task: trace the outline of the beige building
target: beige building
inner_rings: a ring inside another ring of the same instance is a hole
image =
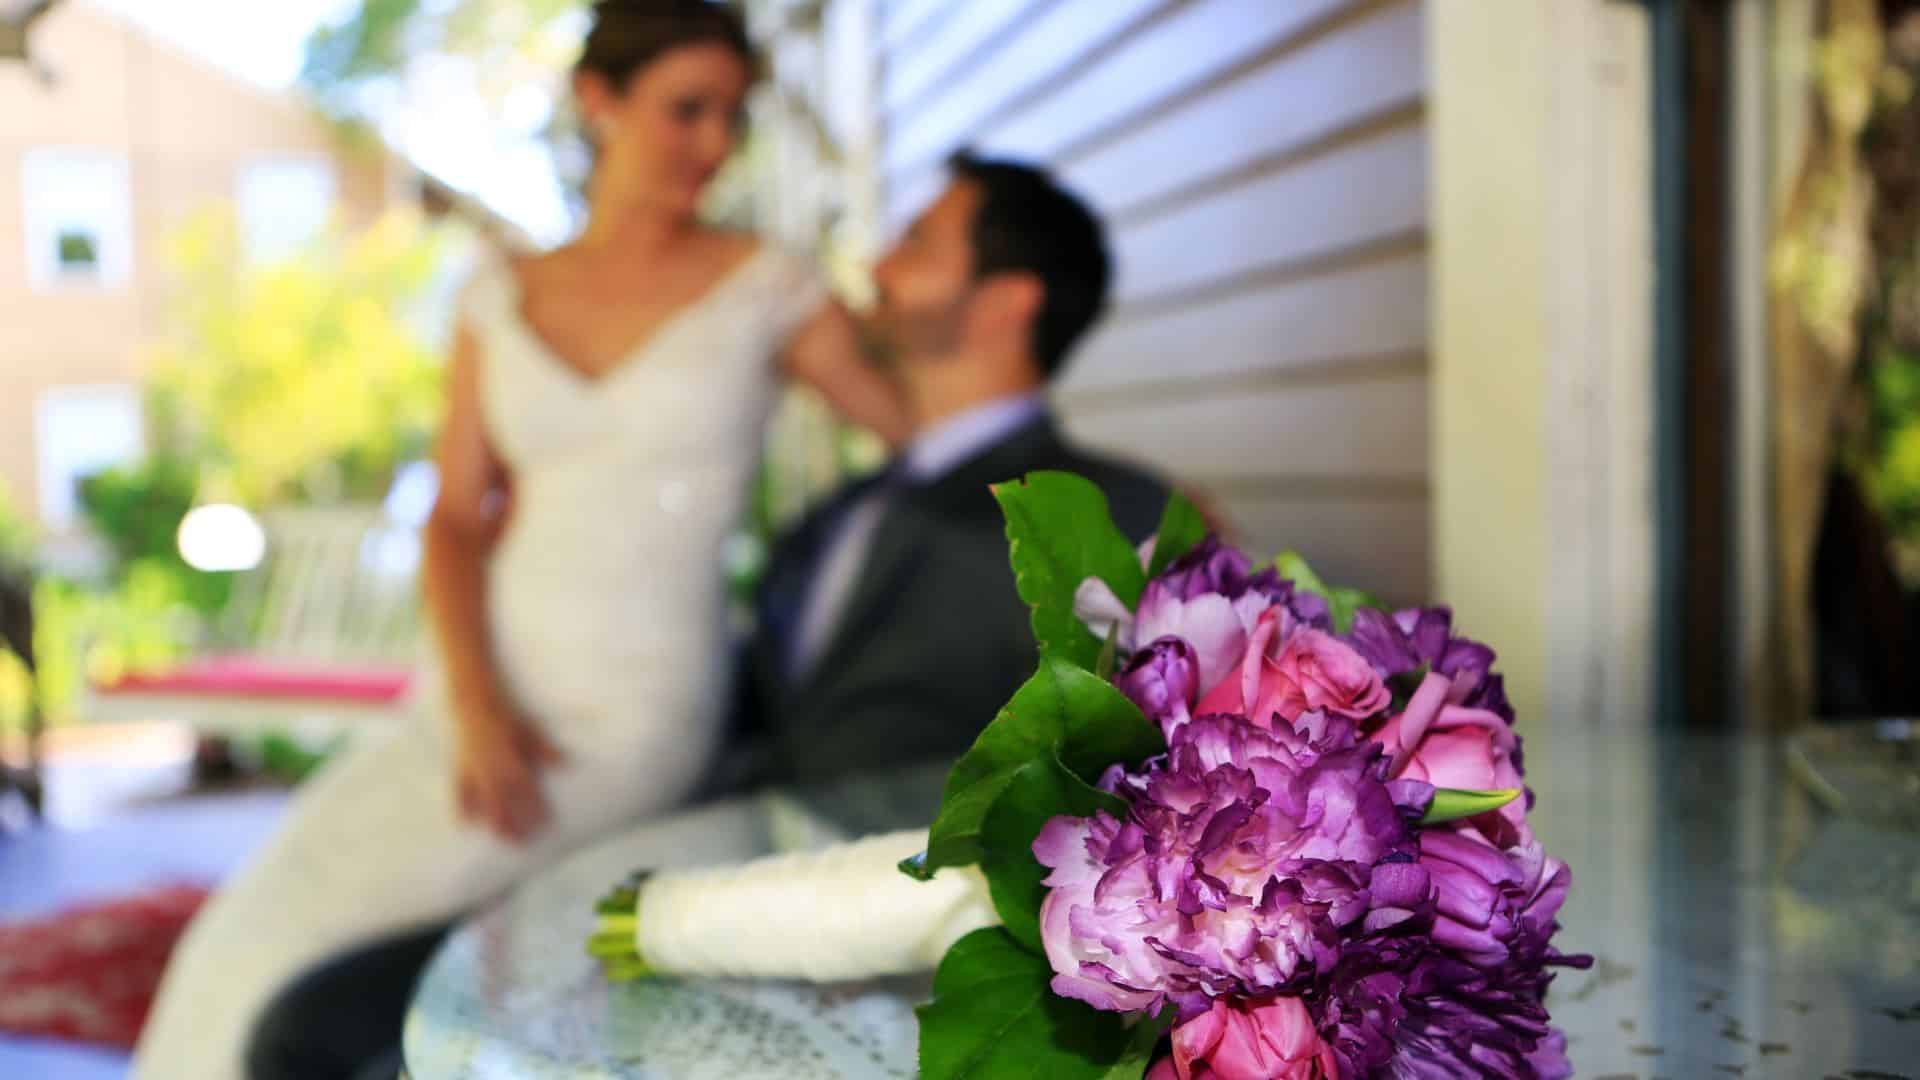
[[[19,63],[0,63],[0,486],[14,504],[57,532],[71,521],[73,483],[88,472],[137,453],[143,441],[138,389],[142,347],[161,328],[166,306],[163,248],[170,231],[197,210],[221,202],[235,208],[244,258],[269,257],[305,239],[338,208],[354,219],[372,215],[396,195],[410,173],[375,151],[350,152],[299,102],[227,75],[86,4],[63,4],[35,28],[32,45],[36,65],[51,73],[50,81]]]

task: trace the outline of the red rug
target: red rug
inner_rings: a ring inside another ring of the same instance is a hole
[[[34,921],[0,925],[0,1030],[19,1035],[62,1038],[131,1049],[136,1041],[174,944],[209,893],[201,887],[176,886],[82,907]]]

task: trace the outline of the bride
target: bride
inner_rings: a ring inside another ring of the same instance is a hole
[[[754,61],[738,17],[706,0],[602,0],[576,70],[573,89],[598,150],[587,225],[576,241],[547,255],[483,267],[464,292],[449,375],[449,410],[437,452],[443,487],[427,535],[425,589],[442,661],[420,695],[419,721],[385,741],[363,742],[297,793],[284,826],[198,916],[176,953],[135,1056],[135,1077],[210,1080],[239,1077],[248,1028],[276,990],[305,969],[357,944],[453,917],[600,833],[672,806],[690,795],[718,747],[727,687],[725,589],[716,550],[742,507],[781,374],[817,386],[841,412],[895,440],[904,435],[905,416],[888,380],[858,360],[848,315],[831,302],[810,263],[750,237],[706,228],[695,217],[703,191],[734,147]]]

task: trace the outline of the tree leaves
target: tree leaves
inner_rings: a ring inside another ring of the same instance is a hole
[[[1042,471],[1029,474],[1024,480],[996,485],[992,490],[1006,518],[1011,560],[1020,597],[1032,607],[1032,627],[1043,656],[1059,657],[1088,670],[1096,665],[1102,643],[1074,615],[1074,595],[1086,577],[1100,577],[1129,608],[1136,605],[1147,578],[1133,547],[1111,520],[1105,496],[1094,483],[1070,473]]]
[[[1158,1021],[1143,1021],[1130,1030],[1121,1014],[1100,1012],[1082,1003],[1053,994],[1050,987],[1052,973],[1045,958],[1025,950],[1002,928],[987,928],[968,935],[951,948],[936,973],[933,1000],[917,1009],[920,1031],[919,1063],[922,1080],[977,1080],[990,1077],[1045,1077],[1055,1080],[1134,1080],[1143,1074],[1164,1025]]]
[[[990,810],[1020,770],[1035,762],[1054,761],[1079,780],[1090,781],[1115,762],[1133,765],[1165,749],[1163,736],[1122,693],[1090,672],[1059,658],[1045,658],[1036,672],[956,764],[949,776],[941,807],[930,832],[926,859],[902,869],[924,879],[942,867],[978,863],[985,851],[980,836]]]

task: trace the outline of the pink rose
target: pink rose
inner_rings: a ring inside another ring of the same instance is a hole
[[[1316,1030],[1305,1005],[1298,997],[1281,997],[1263,1005],[1232,1004],[1216,999],[1209,1011],[1175,1027],[1172,1034],[1173,1056],[1158,1063],[1149,1073],[1147,1080],[1329,1080],[1337,1075],[1337,1058]]]
[[[1389,706],[1392,697],[1372,665],[1354,649],[1323,631],[1293,624],[1280,606],[1264,611],[1248,640],[1238,679],[1227,678],[1205,695],[1193,711],[1195,716],[1218,712],[1243,714],[1258,727],[1269,728],[1276,713],[1290,724],[1309,712],[1324,712],[1361,721]]]
[[[1391,756],[1390,774],[1393,778],[1419,780],[1437,787],[1473,790],[1521,789],[1523,780],[1511,757],[1519,743],[1511,727],[1494,712],[1447,703],[1453,685],[1444,675],[1429,673],[1401,713],[1392,717],[1373,735]],[[1502,849],[1528,840],[1525,799],[1518,799],[1474,821],[1488,840]]]

